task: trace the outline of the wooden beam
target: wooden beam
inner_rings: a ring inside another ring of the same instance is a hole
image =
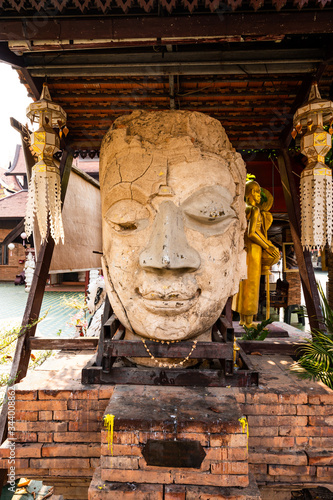
[[[96,349],[98,342],[98,338],[91,337],[68,338],[64,339],[60,338],[45,338],[35,337],[28,339],[28,348],[31,350],[73,350],[92,349]]]
[[[82,384],[103,384],[114,385],[118,384],[168,386],[227,387],[249,387],[258,386],[258,372],[250,370],[236,370],[232,376],[226,375],[223,370],[203,369],[195,369],[187,370],[174,368],[174,369],[157,368],[153,367],[149,368],[116,367],[111,369],[109,373],[103,372],[102,367],[92,366],[88,366],[82,369]]]
[[[10,123],[13,128],[20,133],[21,139],[22,148],[25,160],[27,176],[28,184],[31,177],[32,168],[36,161],[32,154],[29,146],[30,130],[29,130],[14,118],[12,116],[10,119]]]
[[[25,310],[22,322],[22,328],[24,329],[30,324],[38,319],[44,294],[45,287],[55,244],[53,239],[49,234],[47,239],[41,246],[39,250],[36,262],[36,266]],[[28,346],[27,338],[35,335],[36,325],[28,330],[22,335],[18,339],[14,356],[10,375],[10,379],[15,381],[15,383],[19,382],[26,375],[30,359],[30,350]],[[63,203],[65,196],[73,157],[64,150],[62,161],[65,165],[61,188],[61,198]]]
[[[311,87],[311,86],[314,81],[319,82],[324,72],[327,65],[326,62],[320,64],[316,70],[315,74],[305,76],[298,92],[289,113],[287,117],[287,124],[281,134],[281,143],[287,148],[288,148],[292,139],[291,133],[293,129],[293,117],[298,108],[303,105],[308,97]]]
[[[28,326],[34,321],[38,319],[39,315],[52,256],[55,243],[49,233],[47,240],[42,244],[38,253],[35,270],[22,322],[20,335],[17,341],[16,348],[10,373],[8,387],[20,381],[26,375],[30,359],[29,338],[35,336],[36,325],[29,329]],[[64,151],[60,162],[65,164],[61,187],[61,198],[63,203],[65,198],[73,157],[68,151]],[[7,434],[7,426],[8,404],[4,401],[0,416],[0,440],[1,444],[6,438]],[[20,136],[23,136],[26,129],[22,125],[17,122],[17,128],[22,131]],[[0,478],[3,478],[3,472],[0,470]],[[0,483],[0,495],[3,484]]]
[[[275,341],[276,342],[258,341],[247,341],[237,340],[237,342],[245,352],[245,353],[249,354],[257,352],[264,354],[279,354],[289,356],[294,356],[297,354],[297,350],[303,343],[290,343]]]
[[[4,63],[9,64],[16,67],[20,67],[24,66],[24,60],[23,56],[19,56],[12,52],[8,47],[8,43],[6,42],[0,42],[0,61]]]
[[[91,65],[102,67],[107,66],[114,66],[123,67],[128,66],[135,67],[143,65],[149,66],[158,65],[170,66],[174,64],[181,64],[191,66],[201,64],[214,66],[219,64],[232,65],[238,64],[243,65],[272,64],[294,64],[305,62],[319,63],[324,60],[326,54],[323,48],[295,48],[291,47],[279,48],[257,48],[255,51],[249,43],[246,48],[229,50],[212,50],[200,44],[196,50],[184,50],[183,46],[174,52],[168,50],[164,51],[162,47],[160,52],[153,52],[149,46],[146,50],[120,52],[112,49],[106,50],[82,51],[72,50],[52,52],[48,57],[44,53],[34,52],[26,54],[26,66],[28,70],[47,67],[60,69],[72,66],[82,66],[87,67]]]
[[[294,179],[289,155],[287,149],[283,148],[278,158],[278,162],[282,185],[288,213],[290,224],[291,233],[300,274],[305,301],[311,330],[318,330],[327,331],[323,319],[320,304],[320,300],[313,268],[310,252],[306,250],[304,252],[301,244],[300,211],[299,196]]]
[[[309,93],[313,79],[313,75],[306,75],[303,80],[295,99],[293,103],[287,116],[285,116],[287,123],[285,127],[280,136],[281,144],[288,148],[289,145],[292,139],[291,133],[293,129],[293,116],[296,111],[304,102]]]
[[[195,65],[185,63],[160,64],[118,65],[100,64],[63,66],[53,65],[46,65],[42,67],[29,67],[30,76],[43,78],[48,77],[58,77],[61,75],[68,77],[87,77],[120,76],[124,77],[131,76],[149,76],[172,75],[242,75],[246,76],[251,75],[268,75],[283,74],[306,73],[313,72],[316,67],[316,63],[311,61],[297,62],[293,64],[286,64],[286,62],[276,62],[272,61],[260,62],[244,62],[232,64],[221,62],[217,62],[213,64],[201,62]]]
[[[194,350],[191,359],[219,359],[225,357],[232,359],[233,351],[233,347],[232,343],[212,342],[199,342],[195,345],[192,341],[187,341],[176,343],[164,344],[146,340],[146,346],[154,357],[159,358],[185,358],[194,347]],[[108,344],[106,351],[107,355],[111,357],[150,357],[148,351],[141,341],[114,340]]]
[[[8,244],[17,238],[24,230],[24,219],[22,219],[12,230],[4,239],[1,243],[1,245],[6,245]]]
[[[41,78],[36,78],[32,77],[29,71],[25,68],[20,68],[20,72],[22,75],[32,93],[31,97],[35,99],[36,101],[39,100],[42,91],[43,79]]]
[[[45,40],[45,32],[49,40],[102,39],[109,39],[111,44],[127,39],[145,40],[146,45],[170,43],[174,44],[181,43],[186,39],[243,35],[257,36],[298,34],[333,33],[333,14],[331,10],[323,9],[283,12],[226,12],[221,9],[212,14],[200,15],[168,16],[162,17],[153,15],[145,16],[101,16],[92,18],[88,16],[50,17],[43,18],[43,29],[38,29],[33,21],[26,18],[7,19],[3,16],[0,22],[0,41],[29,40]]]

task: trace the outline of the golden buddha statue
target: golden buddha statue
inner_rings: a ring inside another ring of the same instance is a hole
[[[247,254],[247,279],[240,282],[239,292],[235,298],[234,305],[234,310],[240,313],[240,325],[251,326],[253,321],[253,316],[258,312],[260,277],[262,273],[262,265],[265,270],[266,275],[269,268],[279,260],[280,256],[279,250],[267,239],[267,213],[263,216],[260,211],[262,207],[266,213],[269,209],[267,206],[261,207],[261,189],[259,185],[256,181],[250,181],[246,183],[245,195],[246,205],[246,216],[248,223],[247,230],[245,236],[245,246]],[[273,200],[272,196],[269,202]]]

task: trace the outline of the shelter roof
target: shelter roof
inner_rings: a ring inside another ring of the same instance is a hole
[[[22,218],[25,216],[27,199],[28,195],[28,191],[23,190],[16,193],[10,195],[4,198],[0,199],[0,219]]]
[[[263,0],[227,0],[223,3],[218,0],[158,0],[158,3],[154,0],[63,0],[60,3],[59,0],[41,0],[38,4],[33,0],[27,0],[23,2],[18,2],[15,0],[6,0],[2,2],[7,11],[11,10],[18,12],[40,11],[47,7],[58,12],[98,12],[119,14],[120,13],[156,13],[162,10],[169,14],[175,12],[184,12],[191,13],[199,11],[200,12],[221,13],[238,10],[252,10],[256,11],[264,8],[268,9],[275,8],[277,12],[283,9],[303,9],[317,7],[324,8],[331,2],[327,0],[306,1],[302,0],[274,0],[270,2]]]
[[[273,0],[273,6],[281,11],[272,11],[271,4],[263,0],[229,0],[225,3],[214,0],[91,0],[83,2],[79,0],[49,0],[58,8],[56,17],[46,9],[46,1],[27,0],[18,4],[15,0],[5,0],[0,10],[0,58],[16,67],[20,78],[34,98],[38,99],[43,81],[47,79],[52,98],[67,111],[69,133],[67,140],[72,147],[87,156],[98,153],[102,138],[117,117],[142,108],[149,110],[178,109],[204,112],[220,120],[234,146],[241,151],[249,149],[273,149],[290,140],[292,117],[298,106],[304,102],[313,79],[320,80],[319,87],[323,97],[330,97],[333,72],[331,48],[333,44],[333,9],[330,2]],[[42,16],[44,29],[39,29],[37,16]],[[33,21],[26,21],[29,10],[34,13]]]

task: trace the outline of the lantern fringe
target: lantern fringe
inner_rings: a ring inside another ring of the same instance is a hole
[[[305,169],[301,175],[301,217],[302,239],[301,241],[303,248],[308,250],[315,249],[323,249],[328,244],[331,248],[332,242],[333,216],[332,213],[332,195],[333,191],[332,178],[329,168],[326,175],[320,174],[310,175]]]
[[[29,184],[28,198],[25,221],[25,231],[28,237],[32,234],[34,226],[34,218],[36,215],[42,242],[47,238],[48,220],[50,223],[50,233],[56,244],[58,244],[60,238],[64,244],[64,232],[61,212],[60,177],[59,172],[51,170],[39,171],[33,167],[32,174]]]

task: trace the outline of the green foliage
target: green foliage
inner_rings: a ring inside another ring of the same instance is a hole
[[[264,341],[267,336],[269,332],[266,326],[274,321],[270,318],[266,320],[265,320],[258,324],[250,327],[243,326],[245,332],[241,338],[241,340],[253,340]]]
[[[246,176],[246,182],[254,181],[256,178],[257,177],[253,174],[247,173]]]
[[[297,351],[303,354],[298,361],[292,365],[292,371],[296,373],[300,378],[305,379],[321,381],[330,388],[333,389],[333,334],[325,334],[319,331],[317,331],[312,333],[313,337],[311,340],[307,340]]]
[[[320,282],[317,282],[317,286],[320,296],[321,306],[324,322],[326,326],[328,332],[333,333],[333,312],[329,305],[326,297]]]
[[[263,189],[261,187],[261,202],[260,202],[261,204],[265,202],[267,202],[268,199]]]
[[[0,329],[0,364],[10,364],[14,357],[17,339],[23,335],[25,335],[28,330],[35,326],[45,318],[48,312],[48,310],[43,316],[24,327],[18,324],[14,324],[11,322],[7,324],[3,323]],[[0,407],[2,406],[6,392],[5,387],[12,386],[15,382],[16,377],[11,379],[9,372],[10,372],[10,366],[8,366],[8,373],[2,373],[0,376]],[[48,357],[52,355],[52,351],[35,351],[31,356],[29,364],[29,369],[34,369],[42,364]],[[0,370],[3,371],[4,367]]]
[[[65,296],[62,301],[62,304],[67,307],[71,308],[75,310],[81,311],[85,311],[88,309],[85,300],[85,298],[76,298],[70,297],[68,300]]]
[[[319,291],[324,322],[328,333],[325,333],[319,330],[312,331],[312,339],[307,341],[299,347],[298,352],[301,356],[299,360],[291,366],[291,370],[301,378],[316,381],[320,381],[333,390],[333,312],[329,305],[321,284],[317,282],[318,291]]]
[[[52,351],[48,350],[49,351],[37,351],[36,355],[31,355],[31,359],[29,364],[29,368],[33,369],[33,370],[40,366],[52,355]]]

